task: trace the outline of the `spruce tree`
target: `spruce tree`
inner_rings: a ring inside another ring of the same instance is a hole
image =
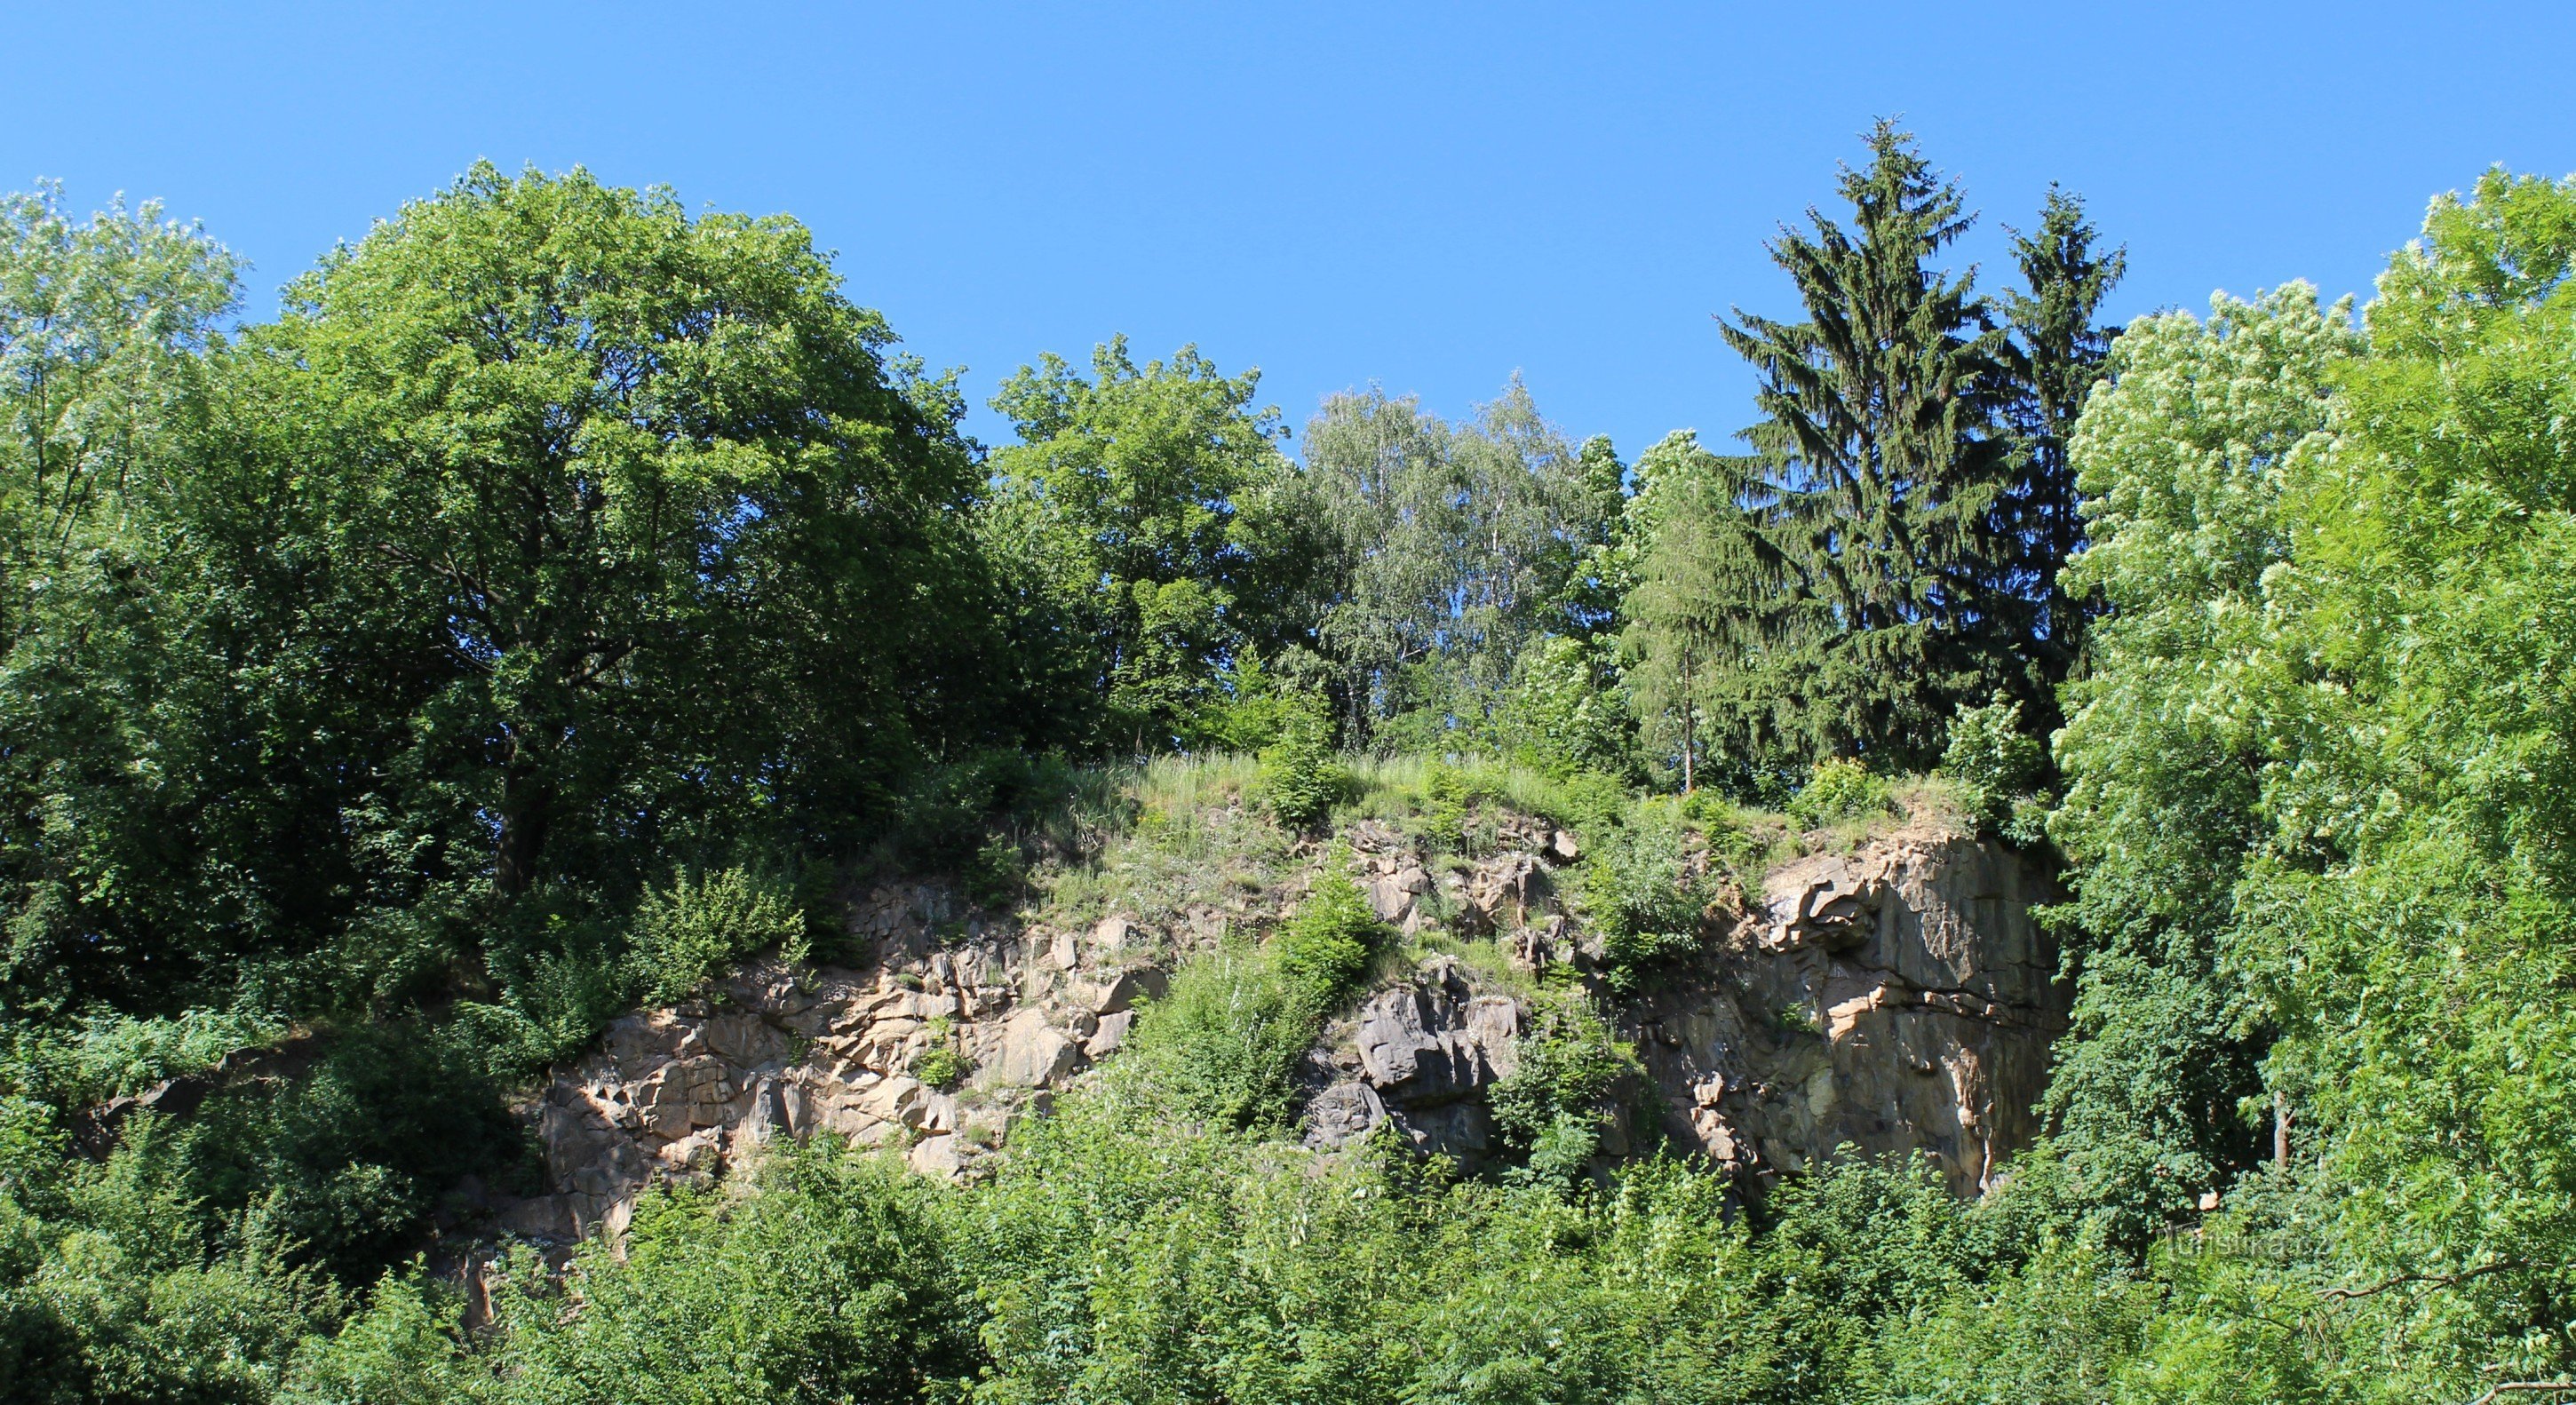
[[[2018,342],[2018,370],[2023,390],[2013,404],[2013,426],[2021,440],[2020,473],[2003,499],[1996,530],[2009,547],[2010,584],[2026,600],[2031,616],[2027,632],[2034,658],[2051,684],[2064,680],[2079,649],[2088,605],[2067,595],[2058,582],[2059,568],[2083,542],[2083,524],[2067,446],[2085,398],[2104,372],[2113,330],[2094,323],[2101,303],[2125,271],[2125,247],[2101,250],[2080,198],[2052,186],[2034,233],[2015,232],[2013,251],[2028,291],[2006,290],[2000,300]]]
[[[1723,335],[1758,371],[1761,420],[1743,433],[1760,468],[1739,503],[1761,544],[1742,556],[1769,577],[1745,579],[1741,621],[1759,644],[1748,665],[1769,676],[1751,692],[1776,699],[1787,723],[1782,741],[1811,755],[1859,755],[1884,765],[1927,765],[1939,756],[1945,723],[1958,703],[2016,683],[2014,601],[2001,589],[1995,517],[2016,476],[2013,440],[2002,430],[2013,383],[2013,352],[1969,274],[1952,279],[1932,262],[1971,225],[1956,186],[1923,160],[1910,134],[1883,120],[1870,134],[1867,167],[1843,170],[1839,191],[1852,210],[1848,229],[1811,208],[1808,229],[1784,228],[1771,254],[1794,281],[1806,319],[1783,322],[1738,311]]]

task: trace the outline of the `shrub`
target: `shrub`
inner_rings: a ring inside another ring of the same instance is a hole
[[[1816,762],[1807,783],[1790,803],[1790,813],[1807,828],[1820,828],[1835,823],[1889,813],[1891,791],[1885,779],[1871,774],[1864,763],[1857,760],[1834,758]]]
[[[1699,949],[1701,922],[1708,895],[1688,852],[1688,836],[1677,805],[1669,801],[1650,801],[1640,806],[1624,825],[1600,837],[1585,871],[1584,890],[1589,913],[1604,938],[1604,981],[1618,994],[1634,992],[1654,970],[1686,958]]]
[[[1279,969],[1274,955],[1237,946],[1203,956],[1178,970],[1165,997],[1152,1002],[1142,1011],[1129,1053],[1118,1062],[1153,1086],[1152,1105],[1228,1130],[1277,1129],[1288,1124],[1295,1100],[1295,1072],[1316,1034],[1317,1020],[1309,1003]]]
[[[537,1263],[525,1263],[513,1289],[495,1294],[494,1400],[499,1402],[744,1401],[830,1400],[862,1405],[956,1398],[975,1365],[974,1313],[952,1269],[953,1255],[936,1213],[944,1189],[883,1159],[849,1155],[838,1138],[827,1137],[763,1160],[754,1195],[653,1195],[640,1203],[622,1243],[584,1245],[570,1271],[580,1308],[572,1312]]]
[[[979,847],[966,865],[962,875],[964,891],[972,901],[986,908],[1002,908],[1019,896],[1026,883],[1027,867],[1023,850],[1017,842],[1005,836],[991,836]]]
[[[1320,699],[1310,694],[1282,713],[1276,741],[1262,751],[1257,785],[1270,812],[1282,824],[1295,829],[1310,829],[1322,823],[1351,788],[1348,776],[1335,762],[1330,742],[1330,727]]]
[[[319,1262],[343,1282],[368,1282],[412,1252],[440,1198],[467,1175],[507,1179],[530,1152],[524,1129],[510,1114],[503,1089],[487,1076],[465,1027],[386,1023],[360,1026],[340,1033],[309,1071],[298,1077],[240,1081],[210,1096],[184,1133],[190,1189],[210,1209],[239,1212],[293,1248],[290,1258]]]
[[[1513,678],[1495,722],[1495,731],[1507,755],[1550,776],[1565,777],[1588,771],[1622,778],[1636,772],[1634,721],[1607,645],[1549,634],[1525,647],[1515,662]]]
[[[935,1043],[913,1058],[910,1069],[913,1077],[934,1088],[950,1089],[963,1080],[973,1070],[970,1060],[948,1043]]]
[[[728,966],[755,951],[775,946],[787,960],[802,960],[807,953],[803,918],[785,895],[755,880],[739,866],[692,881],[683,875],[668,890],[648,890],[636,913],[632,965],[647,996],[663,1004],[688,996]]]
[[[622,961],[612,956],[604,923],[567,921],[560,913],[547,913],[539,922],[523,923],[487,948],[487,964],[501,992],[494,1003],[459,1001],[456,1007],[457,1022],[470,1032],[488,1073],[507,1082],[528,1077],[576,1054],[649,983],[632,953]]]
[[[2021,704],[1998,699],[1988,706],[1961,709],[1951,726],[1949,743],[1939,770],[1955,784],[1962,804],[1983,832],[2000,834],[2018,844],[2034,845],[2043,838],[2046,757],[2043,743],[2024,729]]]
[[[1347,851],[1337,849],[1294,918],[1273,939],[1273,958],[1300,1001],[1319,1018],[1366,979],[1372,960],[1392,934],[1346,871]]]
[[[82,1024],[76,1047],[76,1071],[81,1091],[92,1096],[138,1093],[160,1080],[208,1069],[232,1051],[275,1044],[288,1033],[284,1024],[249,1012],[192,1009],[176,1017],[144,1018],[116,1015],[95,1016]]]
[[[1583,994],[1569,990],[1533,1010],[1533,1025],[1518,1043],[1516,1068],[1491,1089],[1488,1106],[1506,1145],[1525,1153],[1522,1179],[1541,1184],[1569,1185],[1597,1150],[1601,1131],[1610,1117],[1610,1098],[1623,1077],[1639,1071],[1633,1052],[1616,1039],[1606,1021]]]

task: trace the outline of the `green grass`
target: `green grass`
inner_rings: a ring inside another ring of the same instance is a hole
[[[1258,763],[1252,756],[1219,752],[1083,771],[1058,808],[1029,822],[1046,840],[1028,877],[1023,919],[1075,931],[1110,915],[1126,916],[1167,939],[1181,936],[1189,909],[1203,905],[1240,910],[1242,936],[1262,936],[1317,861],[1311,844],[1277,824],[1260,801]],[[1495,759],[1446,760],[1416,756],[1343,758],[1353,780],[1352,796],[1333,813],[1336,831],[1366,819],[1386,823],[1420,844],[1434,873],[1461,868],[1493,851],[1496,830],[1512,815],[1533,817],[1576,832],[1589,859],[1613,850],[1643,804],[1675,805],[1677,801],[1626,793],[1596,777],[1563,778]],[[1689,848],[1708,875],[1757,900],[1764,876],[1783,863],[1812,852],[1851,851],[1897,830],[1971,833],[1954,786],[1940,777],[1907,776],[1884,782],[1885,806],[1811,831],[1784,813],[1735,804],[1706,791],[1679,805]],[[1380,954],[1374,975],[1398,977],[1433,952],[1453,956],[1489,987],[1528,995],[1537,983],[1511,965],[1500,943],[1448,935],[1435,926]],[[1557,888],[1579,923],[1587,921],[1587,869],[1559,872]],[[1434,923],[1444,914],[1437,889],[1424,904]]]

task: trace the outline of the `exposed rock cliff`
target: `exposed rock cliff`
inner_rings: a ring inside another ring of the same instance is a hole
[[[863,1144],[899,1145],[921,1171],[956,1174],[1007,1141],[1012,1127],[1093,1062],[1113,1055],[1170,963],[1234,925],[1260,929],[1294,907],[1293,888],[1199,908],[1166,933],[1115,916],[1075,931],[1020,926],[966,911],[936,885],[880,888],[852,918],[878,955],[866,970],[749,967],[704,1000],[626,1016],[532,1108],[547,1155],[550,1192],[507,1213],[511,1229],[555,1239],[620,1225],[638,1189],[657,1178],[708,1178],[764,1139],[830,1130]],[[2028,907],[2052,896],[2040,866],[1994,844],[1924,829],[1877,838],[1848,853],[1815,853],[1771,872],[1759,899],[1710,912],[1707,958],[1663,988],[1622,1005],[1619,1024],[1651,1078],[1667,1136],[1753,1179],[1794,1170],[1848,1142],[1870,1152],[1922,1150],[1961,1194],[1975,1194],[2035,1131],[2030,1115],[2068,1001]],[[1436,953],[1335,1021],[1312,1056],[1304,1136],[1315,1148],[1341,1147],[1386,1122],[1422,1149],[1476,1163],[1493,1148],[1486,1093],[1515,1067],[1529,1011],[1504,982]],[[1523,973],[1589,966],[1591,949],[1555,878],[1581,855],[1572,837],[1536,822],[1512,823],[1481,861],[1436,864],[1387,826],[1365,823],[1348,835],[1353,867],[1380,915],[1408,934],[1436,927],[1463,939],[1491,939]],[[1603,1135],[1602,1152],[1625,1155],[1643,1130],[1620,1118]]]
[[[1653,997],[1634,1017],[1639,1050],[1667,1102],[1671,1121],[1716,1161],[1759,1173],[1793,1170],[1847,1142],[1871,1153],[1920,1149],[1963,1196],[1985,1189],[2003,1158],[2037,1134],[2030,1109],[2043,1090],[2051,1041],[2064,1028],[2068,995],[2056,982],[2057,954],[2030,918],[2029,907],[2054,897],[2038,867],[2007,848],[1960,837],[1902,835],[1873,842],[1853,855],[1814,855],[1770,874],[1762,906],[1739,921],[1718,946],[1718,981]]]

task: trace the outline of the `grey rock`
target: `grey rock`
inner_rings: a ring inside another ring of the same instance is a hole
[[[1354,1081],[1334,1084],[1315,1096],[1307,1106],[1305,1118],[1305,1144],[1321,1149],[1336,1149],[1363,1139],[1387,1118],[1387,1109],[1377,1093],[1365,1083]]]

